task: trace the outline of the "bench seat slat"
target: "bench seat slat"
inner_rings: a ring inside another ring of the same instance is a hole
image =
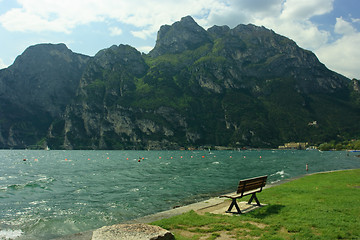
[[[243,193],[243,194],[239,193],[235,193],[223,195],[219,196],[221,197],[225,197],[233,199],[234,198],[241,198],[242,196],[246,196],[260,191],[256,190],[251,190],[253,191],[248,191]]]

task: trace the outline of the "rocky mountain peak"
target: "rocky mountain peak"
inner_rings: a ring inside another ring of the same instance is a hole
[[[211,27],[207,30],[210,34],[214,35],[214,37],[218,37],[216,38],[223,36],[229,32],[230,30],[230,28],[228,26],[224,25],[225,26],[221,26],[213,25],[215,26]]]
[[[163,25],[158,32],[155,48],[148,54],[152,57],[156,57],[168,53],[172,54],[176,53],[180,53],[186,50],[193,50],[207,43],[211,42],[209,34],[201,27],[197,24],[191,16],[186,16],[188,17],[183,17],[180,21],[176,22],[170,26],[168,25]]]
[[[29,64],[34,64],[45,63],[46,61],[53,60],[53,58],[62,56],[66,56],[73,53],[72,52],[72,51],[68,49],[66,45],[62,43],[60,44],[39,44],[28,47],[22,54],[18,56],[14,62],[14,64],[10,66],[10,69],[15,68],[21,68],[23,67],[23,63],[26,62],[26,65],[32,68]]]
[[[251,34],[249,33],[264,32],[268,32],[274,33],[273,31],[266,28],[262,26],[258,26],[251,24],[246,24],[248,25],[243,24],[239,24],[233,29],[236,31]]]
[[[8,68],[3,70],[0,76],[0,81],[3,87],[0,90],[0,97],[3,97],[25,108],[31,109],[36,106],[44,109],[52,115],[59,115],[73,96],[79,83],[79,79],[87,62],[90,57],[83,55],[74,53],[64,44],[38,44],[27,48],[21,55],[17,57],[13,65]]]
[[[147,67],[142,57],[140,52],[133,47],[126,45],[121,44],[118,46],[114,45],[107,49],[102,50],[97,53],[94,58],[92,62],[105,69],[110,69],[116,67],[116,71],[121,71],[125,70],[132,74],[136,76],[140,76],[146,73]]]

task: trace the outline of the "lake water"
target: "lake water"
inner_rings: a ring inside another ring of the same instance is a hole
[[[0,239],[18,238],[23,239],[48,239],[122,222],[198,201],[223,193],[235,191],[238,180],[268,174],[268,184],[306,174],[305,165],[309,165],[309,173],[343,169],[360,168],[360,158],[354,153],[341,152],[249,150],[245,151],[82,151],[56,151],[0,150]]]

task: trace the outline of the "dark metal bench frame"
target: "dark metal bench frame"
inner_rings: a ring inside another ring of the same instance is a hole
[[[253,178],[242,180],[240,180],[238,185],[237,192],[232,194],[221,195],[220,197],[224,197],[231,198],[232,200],[231,204],[227,211],[225,212],[231,213],[232,208],[235,206],[236,209],[238,214],[242,214],[242,213],[237,203],[236,199],[238,199],[251,194],[252,195],[247,204],[251,204],[252,201],[255,200],[258,206],[262,206],[261,205],[256,195],[256,193],[261,192],[266,183],[267,177],[268,176],[262,176],[260,177]]]

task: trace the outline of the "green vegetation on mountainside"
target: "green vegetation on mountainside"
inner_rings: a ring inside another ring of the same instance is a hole
[[[117,106],[139,109],[147,112],[136,116],[149,120],[174,131],[175,135],[166,139],[176,142],[182,146],[201,145],[209,145],[267,147],[275,147],[289,141],[302,141],[316,144],[333,139],[339,136],[346,138],[354,137],[351,133],[360,132],[360,127],[353,125],[355,119],[360,120],[356,112],[358,107],[349,100],[349,91],[345,89],[338,93],[323,93],[309,94],[302,91],[296,79],[289,77],[264,78],[259,76],[237,76],[242,80],[231,80],[235,77],[227,69],[237,68],[228,57],[229,51],[226,47],[237,45],[235,40],[230,44],[228,38],[215,39],[214,44],[207,44],[192,51],[188,50],[181,53],[161,55],[155,58],[145,55],[141,57],[147,71],[137,75],[125,71],[129,66],[122,63],[102,70],[101,77],[87,85],[84,89],[86,93],[86,100],[88,104],[94,103],[100,110],[104,104],[107,109],[115,111]],[[171,109],[187,121],[187,129],[204,136],[195,142],[189,143],[186,139],[184,130],[174,126],[155,111],[165,107]],[[262,69],[268,68],[272,63],[282,57],[281,54],[263,58],[255,64],[244,64],[245,69],[257,68]],[[117,140],[117,135],[108,133],[106,137],[108,143],[114,147],[126,146]],[[165,137],[160,133],[154,133],[146,137],[151,141],[160,141]],[[245,39],[246,42],[240,42],[237,48],[244,49],[255,47]],[[229,79],[229,87],[224,87],[224,82]],[[308,124],[314,121],[318,122],[314,127]],[[107,55],[113,54],[112,58],[117,58],[116,51]]]

